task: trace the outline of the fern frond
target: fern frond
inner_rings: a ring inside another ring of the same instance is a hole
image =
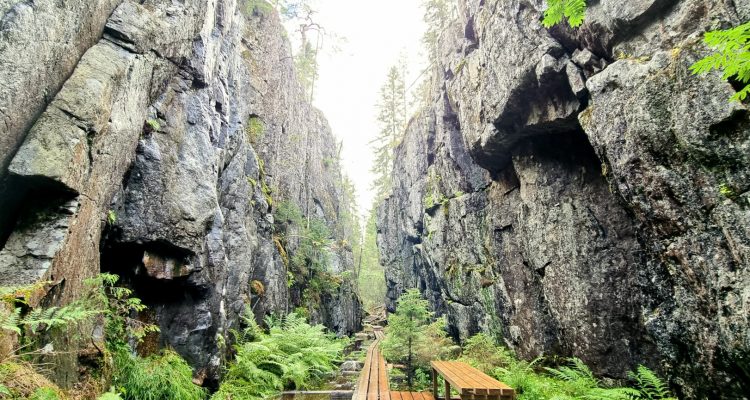
[[[15,308],[11,311],[4,310],[0,311],[0,328],[4,330],[8,330],[16,333],[17,334],[21,333],[19,326],[20,317],[21,313],[21,308]]]
[[[546,28],[550,28],[558,23],[562,22],[563,18],[567,18],[568,24],[573,28],[580,26],[584,20],[587,7],[586,0],[547,0],[547,10],[545,10],[544,17],[542,23]]]
[[[633,399],[656,400],[670,400],[672,397],[667,384],[652,371],[648,368],[642,365],[639,365],[635,372],[629,372],[628,377],[634,381],[636,388],[639,392],[639,397],[633,397]]]
[[[704,41],[709,47],[713,48],[715,52],[696,62],[690,68],[693,74],[705,74],[715,70],[722,71],[722,79],[733,79],[746,85],[732,97],[731,101],[744,101],[750,92],[750,51],[750,21],[737,27],[725,30],[708,32],[704,35]]]

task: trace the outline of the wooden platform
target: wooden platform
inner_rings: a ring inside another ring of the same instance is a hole
[[[385,361],[380,351],[379,344],[383,340],[384,336],[382,329],[375,329],[375,334],[376,340],[368,347],[367,354],[362,371],[358,380],[355,391],[353,396],[353,400],[377,400],[384,399],[389,400],[388,394],[389,390],[388,376]]]
[[[390,399],[393,400],[435,400],[432,394],[428,392],[406,392],[390,391]]]
[[[385,336],[382,327],[376,327],[374,331],[376,340],[368,347],[367,354],[362,371],[358,380],[352,399],[355,400],[435,400],[431,393],[406,392],[390,392],[387,368],[385,360],[380,351],[379,345]]]
[[[473,400],[477,399],[488,400],[511,400],[515,398],[515,391],[505,384],[462,362],[456,361],[431,361],[432,373],[433,395],[436,399],[438,396],[438,387],[437,376],[443,376],[445,386],[444,391],[446,398],[450,396],[451,387],[455,389],[459,393],[459,397],[463,400]]]

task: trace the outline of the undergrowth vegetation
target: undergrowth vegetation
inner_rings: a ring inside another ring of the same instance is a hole
[[[498,346],[487,335],[479,334],[467,340],[461,359],[514,388],[518,394],[517,400],[570,400],[581,399],[614,400],[673,400],[665,383],[646,367],[642,366],[629,374],[631,387],[606,387],[594,375],[588,366],[579,359],[575,358],[568,359],[566,364],[556,368],[542,367],[543,357],[530,362],[519,360],[508,350]]]
[[[171,350],[164,350],[158,354],[143,358],[133,354],[128,347],[121,345],[113,349],[114,369],[113,384],[123,399],[130,400],[200,400],[206,398],[206,390],[192,382],[192,368],[178,354]]]
[[[251,317],[246,319],[248,327],[238,335],[238,342],[235,346],[236,356],[235,360],[230,366],[218,391],[212,396],[212,400],[229,400],[233,399],[254,400],[265,399],[285,389],[294,389],[299,390],[313,388],[334,372],[348,342],[325,332],[322,325],[311,326],[301,315],[291,314],[283,318],[267,318],[265,322],[269,327],[267,332],[260,328]]]
[[[334,294],[348,276],[335,274],[331,270],[331,253],[336,243],[331,239],[332,234],[325,221],[314,217],[306,218],[297,205],[289,201],[283,201],[278,203],[275,213],[277,246],[282,255],[287,255],[284,259],[290,275],[289,286],[298,288],[303,293],[303,304],[307,305],[309,313],[311,308],[318,307],[326,294]]]
[[[694,74],[704,74],[714,70],[722,71],[724,79],[737,81],[742,87],[730,100],[734,101],[744,101],[750,93],[750,22],[745,23],[730,29],[707,32],[704,37],[704,42],[716,52],[700,60],[690,67]]]
[[[440,319],[434,320],[433,315],[427,309],[427,302],[421,299],[418,291],[413,288],[400,297],[396,313],[391,315],[386,339],[383,343],[383,353],[389,362],[404,363],[406,373],[395,369],[390,374],[393,388],[402,388],[401,380],[406,379],[409,390],[430,391],[429,360],[442,359],[459,359],[516,389],[517,400],[677,400],[670,393],[666,384],[654,372],[642,365],[628,375],[628,387],[609,387],[599,380],[584,362],[576,358],[567,359],[564,364],[553,367],[542,357],[529,361],[520,360],[508,349],[498,345],[490,336],[480,333],[468,339],[458,354],[449,340]],[[443,332],[434,332],[437,327]]]
[[[90,398],[98,393],[104,392],[111,382],[112,389],[99,398],[105,400],[199,400],[206,397],[206,390],[192,383],[192,370],[186,362],[173,351],[169,350],[144,358],[136,355],[130,344],[140,342],[148,334],[158,332],[158,327],[140,321],[136,316],[147,308],[129,289],[116,285],[120,277],[110,274],[101,274],[85,281],[86,290],[79,300],[62,307],[31,307],[29,299],[43,294],[44,283],[21,287],[0,289],[0,299],[4,308],[1,315],[3,340],[19,343],[10,354],[5,354],[0,361],[0,398],[39,400],[62,400],[70,398]],[[102,364],[95,370],[87,371],[89,383],[84,392],[72,391],[63,391],[40,373],[52,367],[39,363],[40,356],[53,357],[58,354],[51,343],[42,347],[37,342],[43,338],[45,342],[56,336],[64,335],[71,339],[77,339],[78,326],[102,326],[105,334],[105,343],[94,343]],[[48,332],[50,336],[40,337],[41,332]]]

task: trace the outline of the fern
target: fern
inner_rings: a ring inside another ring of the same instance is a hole
[[[750,21],[734,28],[709,32],[705,33],[704,42],[716,52],[692,64],[691,69],[694,74],[705,74],[713,70],[722,70],[724,79],[733,79],[744,85],[742,89],[731,97],[731,101],[744,101],[750,93]]]
[[[37,333],[43,327],[45,331],[55,327],[61,327],[72,323],[76,323],[87,320],[93,316],[101,314],[102,310],[92,308],[84,302],[81,301],[62,307],[55,306],[46,308],[42,307],[35,308],[22,317],[22,309],[19,307],[15,307],[10,310],[5,309],[0,312],[0,329],[10,331],[19,334],[23,333],[21,327],[28,327],[32,333]]]
[[[0,328],[3,330],[7,330],[12,331],[18,334],[21,334],[21,329],[19,328],[19,324],[21,317],[21,308],[18,307],[9,312],[6,310],[0,311]]]
[[[269,331],[264,333],[250,317],[245,318],[249,326],[241,335],[235,348],[237,352],[236,359],[229,368],[226,376],[217,393],[213,395],[212,400],[239,399],[259,400],[269,398],[286,388],[305,389],[314,387],[325,377],[334,372],[336,363],[340,358],[347,341],[335,337],[325,332],[322,326],[311,326],[299,315],[291,314],[285,318],[268,317],[264,320],[269,326]]]
[[[587,7],[586,0],[547,0],[547,5],[548,7],[544,14],[544,17],[542,22],[545,27],[549,28],[561,22],[566,17],[569,25],[574,28],[580,26],[584,20]]]
[[[120,389],[122,397],[126,400],[201,400],[205,398],[206,390],[192,383],[192,368],[177,353],[171,350],[165,350],[160,354],[144,358],[132,355],[128,346],[119,346],[114,349],[114,382]]]
[[[638,394],[630,397],[635,400],[676,400],[676,398],[671,395],[666,383],[661,380],[655,373],[643,365],[639,365],[635,372],[629,372],[627,376],[635,382]]]
[[[33,333],[38,332],[40,327],[44,327],[45,331],[55,327],[59,327],[86,320],[93,316],[101,314],[101,310],[88,308],[88,305],[77,302],[68,306],[62,307],[55,306],[47,308],[38,308],[33,310],[20,320],[19,324],[24,325],[29,327]]]

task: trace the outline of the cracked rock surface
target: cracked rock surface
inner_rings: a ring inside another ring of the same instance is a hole
[[[378,209],[378,239],[387,276],[389,309],[404,290],[417,286],[438,313],[446,315],[453,335],[462,339],[482,330],[530,360],[542,354],[579,357],[601,376],[620,379],[641,363],[666,376],[677,395],[686,399],[745,398],[750,391],[750,320],[750,208],[749,187],[750,122],[746,105],[727,102],[734,89],[715,74],[693,77],[688,66],[709,52],[700,42],[704,31],[738,24],[747,19],[747,2],[686,1],[591,1],[584,25],[576,31],[561,25],[546,31],[540,24],[543,1],[462,1],[460,19],[440,37],[441,53],[435,67],[430,100],[411,123],[397,153],[393,192]]]
[[[283,314],[305,304],[288,292],[286,267],[273,238],[272,200],[294,202],[305,214],[324,219],[339,242],[346,234],[338,223],[343,201],[339,163],[324,163],[336,157],[338,146],[323,115],[308,103],[295,74],[288,43],[277,16],[247,9],[244,2],[234,0],[138,1],[1,1],[0,6],[0,94],[0,130],[0,196],[7,206],[0,208],[0,283],[20,285],[46,279],[54,284],[55,301],[66,302],[81,294],[84,279],[103,271],[120,274],[151,309],[146,318],[160,326],[162,333],[151,341],[176,349],[195,369],[195,380],[214,386],[227,359],[221,338],[231,339],[230,330],[240,329],[240,316],[248,305],[259,319],[271,313]],[[350,283],[343,283],[313,318],[343,336],[359,330],[361,314],[358,296]],[[352,250],[343,246],[335,249],[336,273],[353,269]],[[56,370],[54,379],[69,386],[78,379],[75,366]],[[264,131],[260,138],[247,134],[250,117],[263,121]],[[47,26],[47,41],[39,40],[39,26]],[[250,288],[254,282],[264,289],[256,293]]]

